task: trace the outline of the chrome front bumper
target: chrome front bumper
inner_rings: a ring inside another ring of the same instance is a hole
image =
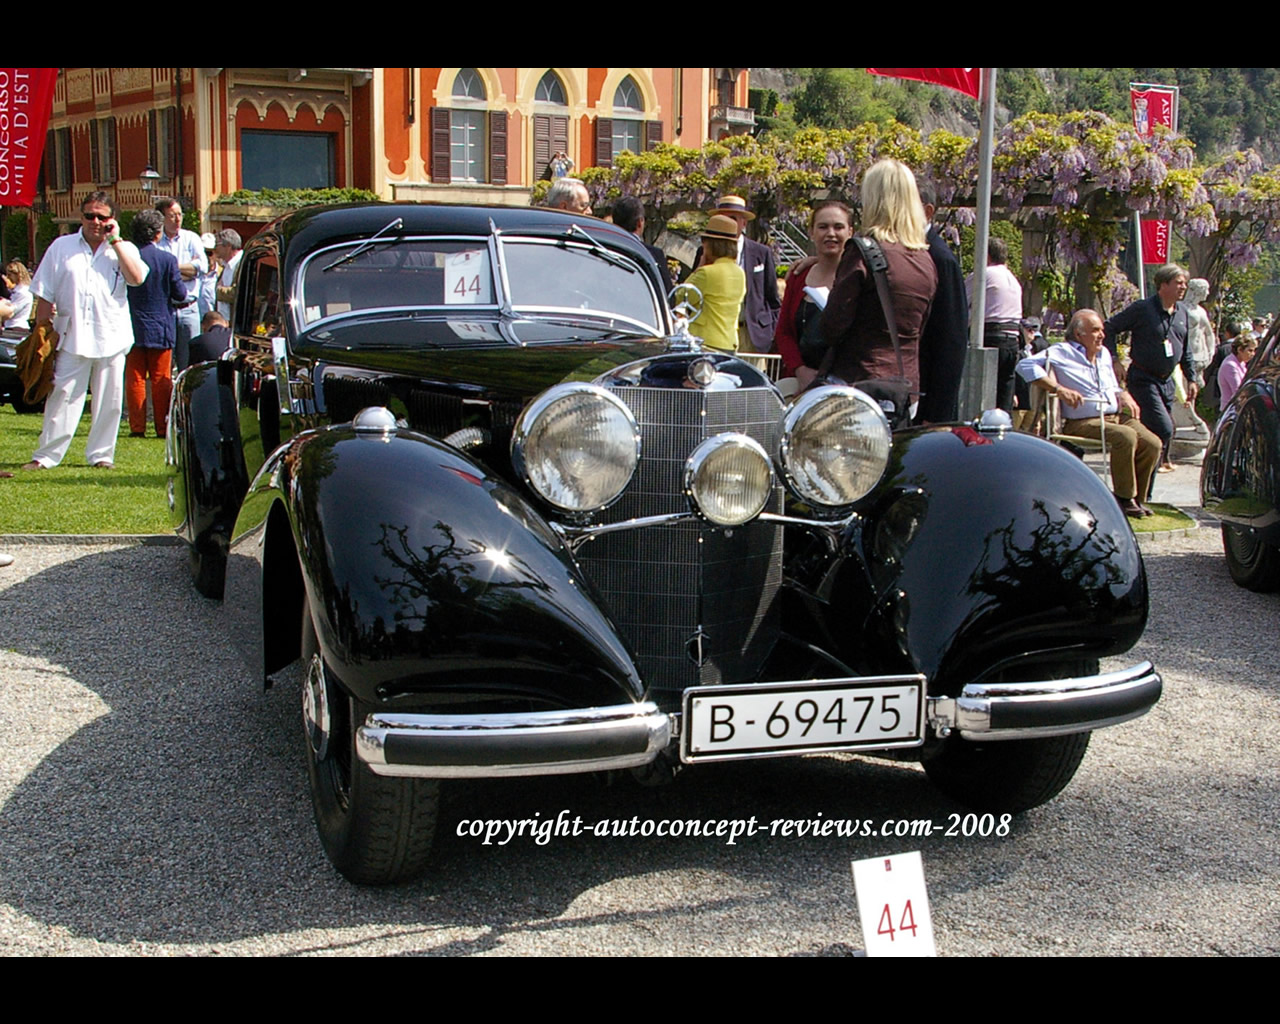
[[[1149,661],[1124,670],[1087,677],[1029,682],[968,684],[957,698],[931,698],[926,702],[929,725],[942,737],[957,731],[964,739],[992,741],[1048,737],[1098,729],[1141,716],[1157,702],[1162,692],[1162,679]]]
[[[370,714],[356,734],[357,755],[378,775],[444,778],[489,777],[583,773],[640,766],[653,761],[671,740],[671,718],[651,702],[564,711],[480,715]]]
[[[563,711],[477,715],[371,713],[356,733],[357,756],[379,775],[449,778],[568,774],[637,767],[653,761],[675,739],[679,716],[664,713],[652,701],[635,704]],[[1110,726],[1143,715],[1161,696],[1162,680],[1150,662],[1144,662],[1125,670],[1088,677],[1012,683],[967,684],[959,697],[926,699],[927,725],[942,738],[956,732],[967,740],[1013,740],[1069,734]]]

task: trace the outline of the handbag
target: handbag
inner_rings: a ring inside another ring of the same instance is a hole
[[[898,376],[875,378],[854,382],[853,386],[873,399],[883,410],[893,430],[906,425],[910,421],[914,383],[905,374],[896,321],[887,275],[888,263],[882,248],[873,237],[854,236],[853,242],[857,244],[875,285],[897,360]],[[824,358],[820,373],[814,383],[844,383],[828,374],[835,356],[835,348],[830,348]]]

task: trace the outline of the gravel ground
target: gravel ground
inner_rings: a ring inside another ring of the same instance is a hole
[[[0,951],[9,954],[735,954],[849,955],[862,947],[849,860],[921,849],[939,950],[943,955],[1092,954],[1274,954],[1280,951],[1276,743],[1262,708],[1277,697],[1274,649],[1279,596],[1239,591],[1227,578],[1216,530],[1199,534],[1145,549],[1154,592],[1151,623],[1141,649],[1112,667],[1149,656],[1165,674],[1165,698],[1145,719],[1097,734],[1073,785],[1058,799],[1015,820],[1007,838],[834,838],[759,836],[729,846],[716,839],[558,837],[542,847],[525,838],[502,847],[454,835],[460,819],[552,817],[564,808],[588,821],[604,818],[929,818],[943,826],[960,809],[936,795],[915,767],[853,758],[821,757],[701,768],[661,791],[589,777],[458,784],[447,790],[435,867],[418,883],[389,889],[356,889],[332,872],[314,836],[292,692],[258,693],[232,646],[221,610],[190,589],[181,548],[107,545],[19,545],[17,563],[0,574]]]

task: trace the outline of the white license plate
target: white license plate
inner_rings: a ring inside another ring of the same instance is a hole
[[[782,755],[789,753],[858,749],[882,749],[915,746],[923,743],[925,683],[924,676],[893,676],[789,683],[697,687],[684,690],[681,756],[684,762]]]

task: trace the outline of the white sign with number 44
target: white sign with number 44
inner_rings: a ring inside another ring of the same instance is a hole
[[[917,851],[893,856],[872,858],[852,862],[853,879],[861,918],[866,954],[870,956],[936,956],[931,917],[924,877],[921,854]]]

